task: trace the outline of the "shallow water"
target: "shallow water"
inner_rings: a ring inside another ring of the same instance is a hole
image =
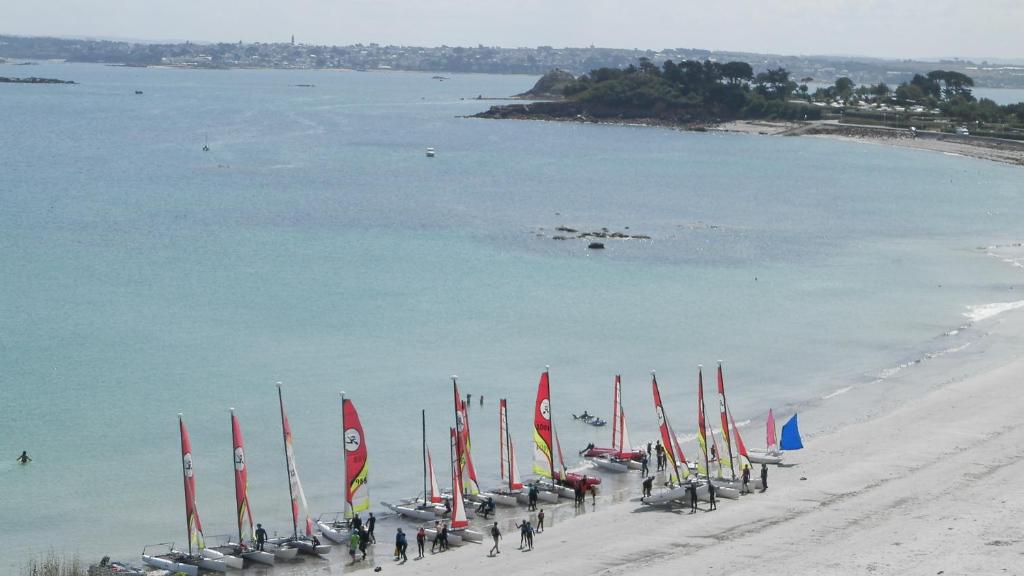
[[[758,430],[769,406],[782,417],[827,395],[854,414],[873,396],[844,393],[923,357],[971,342],[971,329],[950,334],[986,305],[1019,301],[1020,271],[984,247],[1019,241],[1024,212],[1019,168],[932,153],[845,142],[537,122],[499,122],[459,118],[492,104],[461,99],[522,92],[533,77],[465,75],[440,83],[427,74],[288,71],[200,71],[43,64],[32,74],[80,81],[76,86],[0,85],[3,163],[0,181],[0,453],[10,455],[0,467],[0,531],[7,536],[9,566],[50,547],[131,558],[147,543],[183,539],[176,414],[182,411],[191,429],[201,511],[208,536],[234,529],[228,408],[235,407],[247,437],[252,505],[258,519],[280,533],[290,523],[274,382],[283,381],[304,486],[314,514],[341,509],[339,390],[355,400],[366,429],[372,502],[409,496],[421,489],[419,412],[428,410],[428,434],[441,477],[451,411],[450,375],[459,374],[462,391],[473,394],[474,455],[485,486],[497,484],[496,399],[506,396],[523,472],[528,472],[533,396],[539,372],[550,363],[556,423],[566,455],[611,433],[574,423],[569,413],[585,410],[609,417],[613,374],[623,373],[625,407],[635,442],[654,437],[648,371],[657,367],[665,403],[680,437],[693,430],[696,365],[724,361],[733,414]],[[588,251],[584,240],[552,241],[558,225],[648,234],[650,241],[607,241],[604,252]],[[24,448],[36,459],[27,467],[12,462]],[[801,419],[806,431],[836,424]]]

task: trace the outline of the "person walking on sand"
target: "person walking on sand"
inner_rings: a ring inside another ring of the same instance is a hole
[[[22,464],[27,464],[27,463],[32,461],[32,459],[27,455],[27,451],[23,451],[19,457],[17,458],[17,462],[21,463]]]
[[[441,551],[448,551],[449,549],[448,535],[449,531],[447,523],[443,523],[440,535],[440,547]]]
[[[652,453],[652,443],[648,442],[646,446],[646,452],[648,459],[651,457]]]
[[[417,558],[423,558],[424,556],[425,543],[426,535],[425,530],[421,525],[417,531],[416,538],[418,550],[418,554]]]
[[[762,484],[762,492],[766,491],[768,486],[767,484],[768,474],[767,464],[762,464],[761,473],[760,473]]]
[[[436,553],[438,546],[439,548],[440,542],[441,528],[440,521],[435,521],[434,528],[434,535],[432,539],[432,545],[431,550],[432,554]]]
[[[544,509],[540,509],[540,510],[537,516],[538,520],[537,532],[540,533],[544,531],[544,524],[545,514]]]
[[[534,531],[533,527],[528,520],[526,523],[526,537],[528,549],[532,551],[533,547],[533,537]]]
[[[368,531],[364,528],[360,527],[360,528],[357,532],[359,536],[359,549],[361,553],[361,560],[366,560],[366,550],[369,543],[369,536]]]
[[[641,460],[641,473],[642,477],[646,477],[649,472],[649,456],[644,455]]]
[[[264,547],[268,537],[266,530],[261,526],[263,525],[257,522],[257,527],[255,531],[256,543],[256,551],[264,551]]]
[[[744,465],[742,473],[742,492],[746,494],[750,492],[749,488],[750,474],[750,465]]]
[[[368,534],[370,543],[376,543],[375,535],[374,532],[376,519],[373,513],[371,511],[368,518],[366,522],[366,527]]]
[[[522,550],[526,543],[527,537],[528,523],[525,518],[521,523],[515,526],[520,529],[521,537],[520,547],[517,549]]]
[[[407,538],[402,528],[398,528],[396,536],[396,547],[398,551],[398,555],[403,563],[408,561],[407,554]]]
[[[498,527],[498,523],[494,522],[490,530],[490,531],[494,544],[489,553],[489,556],[493,556],[500,553],[499,542],[502,537],[502,535]]]
[[[528,501],[529,503],[528,510],[533,511],[537,509],[538,490],[535,484],[531,484],[528,493]]]
[[[349,540],[349,554],[351,559],[351,563],[354,564],[356,561],[356,553],[359,547],[360,538],[358,531],[352,531]]]
[[[717,509],[716,498],[716,488],[714,484],[710,480],[708,483],[709,507],[708,511],[712,511]]]

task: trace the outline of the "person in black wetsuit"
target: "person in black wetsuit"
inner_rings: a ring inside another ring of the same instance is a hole
[[[717,510],[716,497],[716,488],[713,483],[709,481],[708,484],[709,506],[709,511]]]
[[[264,551],[264,546],[268,538],[266,530],[258,523],[255,531],[256,545],[256,550],[260,551]]]
[[[374,532],[376,519],[371,511],[368,518],[366,522],[366,527],[368,534],[370,543],[376,543],[375,536]]]
[[[691,482],[688,487],[690,494],[691,513],[695,513],[697,510],[697,504],[698,500],[697,495],[697,488],[696,484]]]
[[[761,474],[762,486],[762,492],[766,491],[768,486],[767,487],[768,470],[766,464],[762,464]]]
[[[23,451],[21,455],[17,458],[17,461],[22,464],[27,464],[27,463],[32,461],[32,459],[27,455],[27,451]]]

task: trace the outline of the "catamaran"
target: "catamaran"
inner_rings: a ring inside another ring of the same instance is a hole
[[[206,546],[196,500],[196,485],[190,437],[183,419],[183,415],[179,414],[179,430],[180,434],[188,548],[187,554],[174,550],[172,544],[168,553],[161,555],[148,554],[145,547],[141,559],[147,565],[172,572],[181,572],[189,576],[197,576],[200,568],[213,571],[225,572],[228,566],[224,559],[205,558],[202,553]],[[234,560],[241,561],[240,557]]]
[[[499,404],[499,461],[501,478],[506,481],[505,485],[497,489],[487,492],[481,492],[481,498],[492,498],[497,505],[515,506],[518,502],[518,497],[524,493],[524,486],[520,478],[516,456],[508,425],[507,412],[507,399],[500,399]]]
[[[769,409],[766,425],[766,446],[764,451],[753,449],[748,457],[751,463],[756,464],[780,464],[782,461],[782,454],[779,448],[776,435],[776,424],[772,409]]]
[[[557,501],[557,494],[573,496],[574,492],[572,487],[581,485],[585,489],[600,484],[601,478],[594,476],[589,476],[567,471],[552,416],[550,389],[549,367],[546,367],[540,378],[535,405],[534,430],[534,457],[533,472],[541,478],[537,485],[545,490],[538,491],[538,498],[547,501]],[[556,451],[561,469],[555,470],[554,459]],[[553,496],[548,496],[545,492],[551,492]]]
[[[240,558],[267,565],[273,565],[275,561],[275,554],[268,551],[257,550],[254,545],[254,533],[252,513],[247,492],[247,461],[245,455],[244,442],[239,422],[232,407],[231,411],[231,419],[233,447],[233,466],[235,473],[236,516],[238,531],[238,542],[227,544]],[[283,556],[293,558],[297,553],[297,549],[279,548]]]
[[[341,420],[343,436],[345,491],[345,501],[342,519],[336,518],[330,522],[318,519],[317,525],[324,536],[336,543],[347,543],[350,536],[348,532],[352,520],[358,513],[369,509],[370,503],[368,484],[368,455],[364,432],[356,409],[353,402],[342,395],[342,407]]]
[[[713,481],[716,487],[718,496],[723,498],[738,499],[740,494],[739,490],[740,486],[734,478],[724,478],[724,465],[732,466],[732,460],[723,455],[719,447],[712,427],[707,424],[703,389],[702,366],[698,366],[698,442],[704,456],[704,466],[697,465],[698,473],[703,474],[709,481]],[[712,479],[710,463],[714,460],[718,465],[717,477]],[[709,459],[707,437],[709,433],[715,459]],[[720,402],[724,402],[724,388],[720,385]],[[722,431],[723,440],[729,440],[727,428]],[[748,467],[749,462],[745,462]],[[719,380],[721,384],[721,375]]]
[[[443,498],[439,490],[432,459],[432,455],[427,444],[426,437],[425,410],[421,410],[422,446],[423,470],[423,491],[424,497],[409,498],[396,504],[384,503],[391,510],[405,517],[416,520],[433,521],[443,516],[447,512],[443,506]]]
[[[314,537],[314,524],[310,515],[295,463],[292,433],[283,403],[283,399],[280,382],[277,384],[283,437],[286,466],[289,483],[289,490],[293,523],[293,535],[289,537],[271,539],[272,544],[292,546],[304,553],[318,555],[327,554],[331,549],[330,545],[321,543]],[[304,516],[300,519],[300,506]]]
[[[634,449],[630,441],[624,412],[621,401],[621,376],[616,374],[613,397],[612,442],[611,448],[603,448],[591,447],[584,451],[584,457],[593,458],[594,464],[600,468],[615,472],[624,472],[631,468],[640,470],[641,466],[640,462],[646,453],[641,449]]]
[[[467,518],[465,502],[463,497],[460,460],[459,455],[460,435],[457,428],[450,428],[450,435],[451,441],[450,445],[452,469],[452,482],[451,513],[449,533],[449,539],[453,535],[467,541],[482,542],[484,534],[469,529],[469,522]]]
[[[471,453],[470,423],[466,403],[460,394],[457,383],[457,377],[453,376],[452,379],[454,399],[454,411],[456,423],[457,438],[456,453],[459,459],[460,474],[463,484],[462,488],[464,497],[477,501],[480,492],[479,485]]]
[[[659,429],[667,464],[666,469],[668,477],[668,489],[641,499],[643,503],[651,505],[659,505],[668,504],[688,497],[689,489],[698,489],[698,497],[706,497],[707,489],[706,485],[698,483],[696,478],[692,477],[684,454],[672,429],[663,405],[655,373],[652,370],[652,392]]]

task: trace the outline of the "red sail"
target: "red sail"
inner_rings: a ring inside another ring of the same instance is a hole
[[[776,434],[775,421],[772,410],[770,408],[766,425],[766,448],[769,453],[777,452],[778,447]]]
[[[546,370],[540,377],[535,405],[534,430],[534,459],[533,470],[535,474],[554,478],[552,430],[550,403],[549,375]]]
[[[186,426],[180,414],[179,419],[184,486],[185,506],[189,547],[189,552],[193,553],[193,548],[199,550],[205,547],[201,522],[197,511],[195,480],[190,439]]]
[[[684,477],[689,474],[685,466],[685,458],[672,431],[669,423],[665,414],[656,378],[652,373],[652,389],[657,419],[658,419],[662,442],[671,470],[671,480],[677,482],[682,479],[680,477],[679,463],[683,463],[683,469],[682,473]]]
[[[456,449],[459,443],[458,434],[455,428],[451,428],[450,433],[452,452],[452,498],[451,523],[450,525],[452,529],[459,529],[468,527],[469,523],[465,512],[460,471]]]
[[[727,409],[725,397],[723,372],[721,364],[719,364],[717,370],[717,389],[719,397],[719,402],[722,434],[727,444],[731,446],[731,442],[729,432],[729,425],[727,413]]]
[[[238,526],[239,544],[246,545],[254,536],[252,515],[247,494],[247,465],[244,450],[244,441],[238,420],[232,409],[231,415],[233,444],[233,455],[235,475],[236,517]]]
[[[469,429],[469,423],[467,407],[460,394],[457,384],[453,378],[454,407],[455,409],[457,437],[456,453],[460,468],[460,477],[462,478],[464,490],[471,494],[479,494],[479,489],[474,466],[472,462]]]
[[[367,481],[368,477],[368,456],[364,432],[356,409],[352,401],[344,398],[342,410],[345,456],[346,488],[344,516],[351,519],[356,513],[370,509],[370,504]]]

